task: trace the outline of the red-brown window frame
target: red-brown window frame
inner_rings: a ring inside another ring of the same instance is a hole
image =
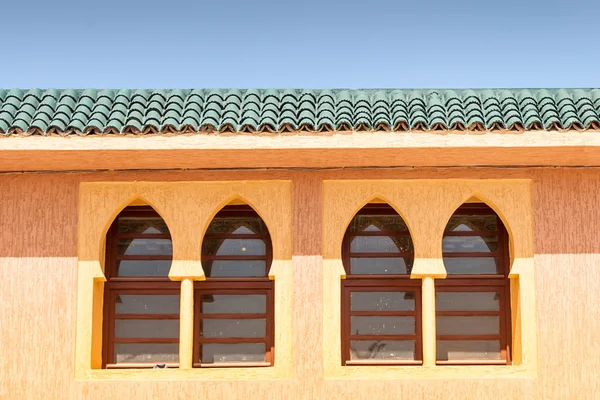
[[[116,269],[117,260],[133,259],[138,260],[171,260],[173,256],[117,256],[118,248],[117,244],[119,238],[144,238],[171,239],[170,234],[118,234],[118,218],[133,216],[137,217],[162,218],[151,206],[131,206],[126,208],[116,217],[107,233],[106,240],[105,273],[107,280],[104,285],[103,339],[102,368],[112,369],[141,368],[153,368],[156,363],[124,363],[118,364],[114,363],[114,344],[119,343],[179,343],[179,339],[141,338],[115,338],[115,319],[180,319],[179,314],[115,314],[115,301],[117,296],[121,294],[160,295],[180,295],[180,282],[172,281],[167,277],[118,277]],[[170,368],[177,368],[180,363],[163,363]]]
[[[363,232],[350,232],[348,228],[344,236],[342,247],[342,260],[346,274],[346,278],[341,280],[341,343],[342,365],[421,365],[422,361],[421,284],[421,280],[410,280],[410,274],[402,275],[379,275],[351,274],[350,265],[350,243],[352,238],[356,236],[389,236],[393,237],[410,235],[410,231],[379,231],[375,233]],[[384,359],[360,360],[351,360],[351,340],[415,340],[415,360],[388,360]],[[351,311],[351,292],[415,292],[415,311]],[[415,335],[351,335],[351,316],[415,316]],[[358,215],[399,215],[389,204],[379,204],[369,203],[356,213],[353,218]],[[414,258],[414,252],[404,253],[353,253],[353,256],[367,257],[388,257],[392,254],[403,258],[410,257]]]
[[[259,238],[265,240],[265,256],[212,256],[208,257],[202,254],[202,262],[208,259],[215,260],[250,260],[265,259],[266,277],[206,277],[206,280],[195,282],[194,311],[194,328],[193,367],[197,368],[208,367],[265,367],[274,365],[274,294],[275,282],[268,277],[272,262],[272,243],[270,235],[267,231],[265,234],[206,234],[203,239],[220,238],[224,239],[229,238],[240,239],[244,238],[253,239]],[[236,318],[243,319],[266,319],[266,324],[265,338],[202,338],[200,334],[200,325],[202,317],[214,319]],[[254,295],[266,295],[266,312],[257,314],[201,314],[201,303],[200,299],[202,295],[229,295],[227,294]],[[224,344],[247,343],[265,343],[265,362],[233,362],[205,363],[201,362],[201,347],[202,343],[219,343]],[[231,205],[225,207],[216,214],[214,218],[223,217],[261,217],[248,205]]]
[[[446,279],[439,279],[435,281],[436,292],[500,292],[499,311],[440,311],[436,310],[436,318],[440,316],[483,316],[498,315],[500,319],[500,328],[499,335],[437,335],[435,340],[500,340],[500,360],[437,360],[436,365],[511,365],[511,343],[512,336],[510,306],[510,281],[508,277],[510,266],[509,238],[508,233],[501,219],[486,203],[468,203],[461,206],[454,212],[453,216],[484,215],[492,215],[496,217],[497,231],[474,231],[456,232],[444,231],[444,236],[498,236],[498,248],[496,252],[488,253],[475,252],[471,253],[443,253],[444,258],[450,255],[454,257],[471,257],[494,256],[498,258],[498,274],[448,274]]]

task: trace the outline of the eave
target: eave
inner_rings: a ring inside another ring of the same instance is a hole
[[[8,137],[0,139],[0,172],[39,171],[153,170],[206,169],[302,168],[307,169],[389,167],[483,167],[558,166],[581,167],[600,166],[600,131],[574,131],[540,131],[489,133],[455,133],[441,134],[437,132],[416,133],[348,132],[325,135],[298,133],[270,135],[248,134],[223,135],[216,134],[120,136]]]

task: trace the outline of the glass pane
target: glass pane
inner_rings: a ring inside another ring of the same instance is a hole
[[[255,313],[266,313],[266,295],[201,295],[201,312],[208,314],[223,314],[238,313],[242,314]]]
[[[378,316],[351,316],[351,335],[410,335],[415,333],[415,317]]]
[[[214,234],[263,234],[267,233],[266,226],[260,217],[256,216],[257,217],[248,217],[214,218],[208,228],[206,233],[207,235]]]
[[[180,324],[178,319],[176,320],[172,319],[166,320],[126,319],[128,320],[115,319],[115,338],[178,338]]]
[[[118,248],[118,255],[172,255],[172,244],[170,239],[160,239],[138,238],[136,239],[119,239],[117,244]]]
[[[414,311],[416,294],[413,292],[362,292],[356,291],[350,293],[351,305],[351,311]]]
[[[500,306],[499,300],[500,298],[500,292],[436,292],[436,311],[500,311]]]
[[[179,344],[175,343],[166,344],[144,343],[116,343],[114,346],[114,363],[154,363],[177,362],[179,361]]]
[[[437,335],[475,335],[500,334],[500,320],[499,316],[436,316]]]
[[[476,341],[472,340],[468,341],[441,341],[437,340],[437,359],[446,361],[459,360],[497,360],[501,359],[500,354],[500,341],[484,340]]]
[[[446,227],[446,230],[453,231],[497,231],[497,219],[496,215],[474,215],[466,216],[468,215],[458,216],[459,215],[451,217],[449,222]]]
[[[121,294],[116,296],[115,313],[118,314],[179,314],[180,310],[180,299],[179,295],[138,295],[136,294],[128,295]]]
[[[396,274],[403,275],[410,274],[413,264],[413,258],[402,258],[398,257],[392,258],[350,258],[350,274],[373,274],[377,275],[388,274]]]
[[[233,255],[238,256],[242,256],[259,255],[264,256],[266,253],[266,245],[264,240],[260,239],[205,239],[202,248],[202,256],[229,256]]]
[[[493,257],[447,257],[443,260],[448,274],[497,274],[502,272],[498,269],[497,258]]]
[[[262,338],[266,337],[266,319],[205,319],[201,321],[201,336],[209,338]]]
[[[495,236],[444,236],[442,243],[442,248],[444,252],[492,252],[498,250],[498,238]]]
[[[206,277],[263,277],[267,276],[266,267],[266,262],[263,260],[204,260],[202,263]]]
[[[235,362],[265,362],[266,346],[264,343],[240,343],[238,344],[202,344],[201,349],[202,354],[201,358],[201,362],[210,363],[214,362],[218,363]]]
[[[351,241],[350,248],[350,252],[359,253],[374,252],[383,253],[387,252],[394,253],[404,253],[413,251],[412,241],[410,236],[356,236]]]
[[[351,341],[350,345],[351,349],[351,360],[367,360],[371,359],[402,360],[415,360],[415,341],[396,341],[386,340],[382,341],[366,340],[361,340],[359,341]]]
[[[118,220],[118,233],[129,234],[169,234],[169,231],[165,222],[159,217],[120,217]]]
[[[349,229],[352,232],[360,232],[365,231],[370,232],[385,231],[396,232],[407,231],[408,229],[402,218],[398,214],[394,215],[358,215],[354,217],[350,224]]]
[[[141,276],[154,277],[164,277],[168,276],[172,261],[170,260],[119,260],[117,263],[117,276],[128,277],[137,277]]]

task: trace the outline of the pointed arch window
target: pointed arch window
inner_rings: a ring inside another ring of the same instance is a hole
[[[180,283],[169,280],[168,275],[172,259],[172,246],[170,233],[163,219],[149,206],[131,206],[126,208],[116,217],[107,234],[106,241],[105,272],[107,277],[104,294],[103,368],[151,368],[158,364],[166,364],[170,367],[178,367],[179,345],[179,313]]]
[[[237,366],[273,366],[274,354],[274,282],[268,275],[272,260],[271,238],[264,222],[252,208],[246,205],[231,205],[223,208],[214,218],[207,229],[202,245],[202,264],[207,279],[195,283],[194,367]]]
[[[437,364],[511,364],[511,350],[510,283],[508,276],[510,262],[508,234],[501,220],[490,207],[482,203],[468,203],[457,209],[446,226],[442,242],[444,262],[447,272],[447,279],[436,280],[436,304]]]
[[[346,276],[342,281],[342,365],[358,365],[421,364],[422,357],[421,332],[421,292],[420,281],[409,279],[414,257],[412,240],[407,225],[394,209],[386,204],[370,203],[363,207],[351,221],[344,238],[342,248],[342,255]]]

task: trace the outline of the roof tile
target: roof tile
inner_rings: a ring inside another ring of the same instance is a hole
[[[600,89],[566,89],[398,90],[358,90],[242,89],[107,90],[0,89],[0,134],[90,134],[222,132],[282,132],[305,131],[322,132],[346,130],[370,131],[375,130],[415,131],[426,130],[461,130],[486,131],[553,129],[567,130],[596,129],[600,128]]]

